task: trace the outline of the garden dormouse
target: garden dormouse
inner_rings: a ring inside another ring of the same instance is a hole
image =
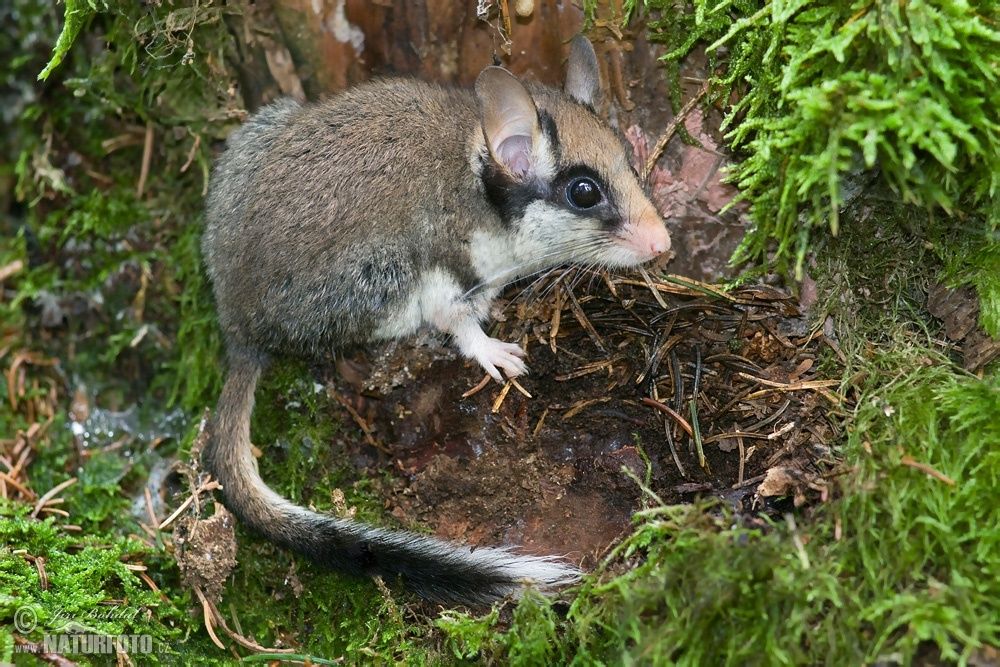
[[[207,468],[221,483],[226,506],[246,525],[280,545],[340,569],[397,578],[428,599],[452,602],[484,602],[516,592],[528,581],[542,589],[574,581],[578,570],[558,559],[523,555],[506,548],[472,548],[424,536],[382,529],[310,511],[276,494],[261,479],[251,450],[250,419],[258,377],[274,355],[321,356],[348,346],[408,336],[424,325],[450,335],[457,349],[497,379],[526,372],[522,348],[487,336],[481,327],[500,288],[520,277],[563,264],[635,267],[663,255],[671,247],[668,232],[640,183],[624,143],[594,111],[599,89],[598,63],[591,42],[580,36],[572,41],[564,90],[524,84],[501,67],[486,67],[471,91],[398,78],[373,81],[311,105],[284,99],[260,110],[230,137],[211,178],[203,250],[227,347],[229,368],[203,457]]]

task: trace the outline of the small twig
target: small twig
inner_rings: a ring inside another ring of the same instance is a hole
[[[709,87],[707,81],[694,97],[687,102],[670,122],[667,126],[650,153],[645,164],[642,175],[643,181],[647,181],[649,176],[662,153],[680,125],[701,99],[707,94]]]
[[[670,349],[670,360],[671,364],[670,369],[674,384],[674,409],[678,414],[683,404],[684,388],[684,380],[681,371],[679,358],[674,349]]]
[[[67,511],[56,508],[50,506],[46,506],[41,509],[41,512],[58,515],[67,518],[71,515]]]
[[[504,33],[509,41],[512,30],[511,32],[511,24],[510,13],[508,4],[508,0],[499,0],[500,15]]]
[[[345,398],[335,391],[331,390],[329,393],[350,415],[357,425],[362,431],[366,442],[372,447],[387,454],[391,454],[391,450],[375,438],[372,427]]]
[[[686,419],[673,409],[666,405],[652,398],[644,397],[641,403],[655,408],[663,412],[673,418],[690,437],[694,437],[694,430],[691,425]]]
[[[504,385],[494,402],[491,411],[494,413],[498,413],[512,386],[512,381],[508,380]]]
[[[755,432],[762,428],[771,424],[778,420],[791,404],[791,399],[786,399],[785,403],[773,414],[746,428],[747,431]]]
[[[637,268],[644,280],[655,300],[661,308],[665,310],[669,307],[654,285],[653,281],[648,272],[641,266]]]
[[[678,314],[675,311],[662,331],[661,336],[666,336],[666,340],[659,344],[654,343],[655,349],[649,357],[643,370],[636,378],[635,383],[638,385],[642,384],[648,377],[652,378],[656,373],[664,355],[674,347],[679,342],[684,339],[684,334],[679,334],[669,335],[672,331],[677,319]]]
[[[796,391],[810,390],[814,390],[835,405],[840,405],[842,401],[837,400],[828,390],[822,387],[810,386],[805,386],[810,383],[795,383],[797,384],[783,387],[764,389],[754,392],[746,396],[747,401],[751,401],[773,395]],[[809,381],[812,382],[824,382],[822,381]],[[838,384],[840,382],[832,381]]]
[[[55,497],[59,493],[78,481],[76,477],[72,477],[55,486],[39,498],[31,514],[31,518],[36,518],[48,501]]]
[[[199,497],[201,493],[223,488],[216,480],[210,479],[202,484],[189,496],[185,500],[177,509],[158,526],[158,530],[162,531],[174,521]]]
[[[555,376],[553,379],[560,382],[567,381],[595,373],[607,368],[613,368],[613,364],[611,360],[598,360],[600,361],[590,363],[580,367],[575,370],[565,374]]]
[[[144,572],[140,572],[136,575],[145,582],[144,583],[165,602],[169,602],[169,598],[160,590],[156,584],[148,574]]]
[[[194,501],[195,495],[193,494],[187,497],[178,508],[157,527],[161,531],[168,526],[190,506]]]
[[[748,438],[766,440],[770,439],[771,434],[742,431],[735,431],[731,432],[719,434],[706,437],[703,440],[703,444],[708,444],[734,438]]]
[[[31,558],[38,574],[39,578],[39,586],[41,590],[48,590],[49,586],[49,582],[45,568],[45,558],[42,556],[36,556]]]
[[[838,407],[842,405],[844,401],[843,397],[833,393],[827,389],[817,389],[817,393],[822,396],[826,399],[833,405]]]
[[[611,279],[609,274],[607,270],[602,270],[600,274],[608,290],[611,294],[616,299],[620,298],[617,290],[614,283]]]
[[[654,282],[654,286],[657,291],[686,296],[706,296],[715,297],[733,303],[747,305],[753,305],[753,301],[736,297],[724,291],[717,286],[690,278],[674,274],[670,274],[661,277],[659,281]],[[614,280],[616,284],[642,287],[647,286],[645,282],[626,278]]]
[[[147,513],[147,515],[150,520],[150,526],[157,526],[159,522],[156,516],[153,505],[152,496],[148,485],[144,489],[145,506]]]
[[[766,476],[766,472],[755,476],[733,485],[731,488],[735,489],[747,487],[760,482],[764,480]]]
[[[679,458],[674,441],[671,429],[666,419],[664,419],[664,426],[668,444],[671,455],[676,467],[683,478],[687,478],[688,476]]]
[[[825,388],[839,385],[841,381],[835,380],[819,380],[803,381],[792,383],[783,383],[760,378],[744,372],[737,372],[737,376],[756,382],[765,386],[786,391],[794,391]]]
[[[767,436],[767,440],[775,440],[790,431],[795,427],[796,423],[795,421],[791,421],[786,424],[778,430],[773,432]]]
[[[527,398],[531,399],[532,395],[513,377],[508,379],[508,382],[512,384],[519,392]]]
[[[606,349],[603,340],[588,319],[572,291],[569,287],[565,287],[565,291],[569,299],[570,308],[575,317],[594,343],[600,352],[606,354]]]
[[[713,420],[722,415],[726,414],[738,403],[747,397],[752,392],[756,385],[752,385],[743,389],[731,398],[725,405],[711,413],[708,418]]]
[[[145,134],[144,146],[140,172],[139,178],[136,189],[136,195],[137,199],[142,199],[150,168],[153,150],[154,130],[154,126],[151,120],[147,122]]]
[[[683,478],[687,478],[686,472],[679,458],[673,438],[673,430],[668,420],[664,417],[663,424],[665,433],[672,458],[680,474]],[[652,384],[652,399],[659,404],[657,387],[655,383]]]
[[[159,538],[159,534],[154,527],[148,525],[140,521],[138,524],[139,528],[153,541],[147,544],[153,544]]]
[[[742,437],[737,437],[737,442],[739,450],[739,456],[740,456],[738,468],[738,475],[737,486],[743,483],[745,471],[745,445]]]
[[[843,365],[847,366],[847,358],[838,344],[826,336],[821,336],[821,341],[831,348]]]
[[[14,478],[8,474],[0,471],[0,478],[3,482],[11,485],[26,498],[33,498],[36,494],[30,489],[23,485]]]
[[[711,472],[704,454],[702,439],[698,421],[697,404],[697,400],[693,397],[689,402],[689,408],[691,416],[691,423],[693,430],[693,437],[699,461],[699,465],[706,473]]]
[[[462,394],[461,397],[463,399],[468,398],[476,394],[486,387],[490,382],[492,378],[489,374],[485,374],[482,380],[476,385]]]
[[[532,432],[532,437],[537,437],[540,431],[549,412],[550,407],[546,406],[543,411],[534,428]]]
[[[584,409],[594,404],[603,403],[611,400],[611,397],[600,397],[602,398],[597,398],[582,400],[576,403],[563,415],[563,419],[566,420],[572,418]]]
[[[214,616],[209,601],[199,588],[195,585],[194,590],[202,606],[204,624],[212,642],[221,650],[225,650],[225,646],[217,636],[213,628]]]
[[[201,142],[201,134],[194,134],[194,141],[185,162],[180,169],[180,173],[185,173],[192,163],[194,159]]]
[[[265,647],[245,637],[229,628],[225,620],[213,602],[205,597],[203,593],[196,586],[195,590],[201,600],[206,604],[213,615],[215,621],[226,633],[233,640],[246,649],[261,653],[289,654],[294,653],[294,649],[290,649]]]
[[[950,486],[956,486],[955,480],[935,469],[929,465],[924,463],[918,462],[908,455],[904,455],[900,461],[901,464],[918,470]]]
[[[553,312],[550,325],[549,340],[549,346],[554,355],[557,351],[557,336],[559,331],[561,320],[561,315],[563,304],[562,290],[555,289],[555,301],[552,308]]]

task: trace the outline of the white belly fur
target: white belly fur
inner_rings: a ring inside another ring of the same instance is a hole
[[[444,268],[434,268],[426,273],[417,284],[401,309],[388,315],[385,322],[372,334],[376,340],[385,340],[406,337],[414,334],[423,326],[429,324],[444,332],[450,332],[454,323],[471,316],[480,321],[488,314],[489,306],[496,294],[496,289],[482,289],[474,295],[463,298],[463,291],[456,278]]]

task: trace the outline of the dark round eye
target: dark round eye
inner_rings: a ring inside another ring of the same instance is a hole
[[[589,178],[583,177],[572,181],[567,189],[567,197],[570,204],[577,208],[587,209],[597,205],[602,199],[601,191],[595,181]]]

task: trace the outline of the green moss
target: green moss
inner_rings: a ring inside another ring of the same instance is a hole
[[[0,502],[0,539],[5,546],[0,549],[0,616],[5,625],[0,631],[0,646],[13,647],[12,628],[29,641],[40,641],[43,635],[76,631],[113,635],[128,634],[150,635],[156,649],[154,658],[172,655],[183,634],[180,627],[186,616],[184,609],[156,594],[125,563],[139,561],[148,551],[139,543],[130,539],[70,536],[51,520],[40,521],[28,517],[29,508],[13,505],[4,500]],[[92,658],[77,656],[88,665]],[[44,584],[40,576],[43,570],[46,578]]]
[[[381,502],[374,491],[379,479],[360,475],[347,459],[346,442],[360,439],[356,428],[345,429],[332,417],[333,407],[324,387],[317,384],[305,363],[288,361],[278,364],[266,373],[257,392],[258,402],[254,412],[252,430],[254,442],[260,443],[265,453],[260,462],[262,477],[279,492],[302,503],[311,504],[322,510],[334,509],[333,496],[335,491],[343,491],[347,505],[355,510],[359,518],[384,524],[386,519]]]
[[[1000,48],[1000,10],[995,2],[939,0],[900,4],[891,0],[826,3],[812,0],[749,2],[698,0],[679,18],[673,3],[650,0],[645,4],[657,13],[650,23],[650,38],[668,43],[665,59],[671,68],[697,44],[708,46],[711,71],[722,71],[713,80],[719,100],[738,95],[725,120],[731,145],[746,157],[735,167],[733,179],[750,205],[755,226],[738,251],[735,260],[763,259],[774,241],[777,260],[801,270],[813,231],[825,227],[837,234],[841,207],[852,194],[863,170],[874,170],[905,202],[953,215],[950,225],[998,229],[997,203],[1000,192],[1000,98],[996,54]]]
[[[172,278],[177,289],[171,303],[176,310],[176,345],[179,353],[167,360],[163,369],[162,381],[168,388],[171,403],[178,403],[187,410],[194,412],[211,405],[221,388],[223,360],[221,333],[217,324],[209,284],[202,269],[200,250],[201,226],[189,225],[181,228],[175,238],[171,239],[169,263],[173,272]]]
[[[506,633],[506,651],[511,665],[521,665],[526,666],[556,664],[557,656],[562,657],[559,645],[557,631],[557,617],[548,599],[533,591],[527,591],[514,611],[513,626],[517,630]]]
[[[1000,637],[1000,548],[1000,534],[995,530],[990,496],[995,494],[1000,475],[1000,454],[994,444],[1000,441],[1000,378],[996,374],[983,380],[960,376],[938,365],[911,370],[886,386],[870,387],[860,408],[847,445],[859,472],[840,507],[844,530],[856,547],[850,553],[853,570],[876,600],[863,610],[874,631],[872,651],[898,650],[913,656],[922,641],[934,643],[946,660],[967,659],[974,646],[995,645]],[[943,478],[939,479],[906,463],[927,465]]]
[[[97,7],[93,0],[65,0],[64,25],[54,48],[51,59],[38,76],[39,80],[46,80],[53,70],[60,65],[81,31],[96,11]]]
[[[495,608],[488,614],[476,617],[454,610],[444,610],[435,621],[435,626],[444,633],[446,647],[454,658],[464,661],[476,659],[485,653],[496,650],[498,633],[496,628],[500,612]]]

